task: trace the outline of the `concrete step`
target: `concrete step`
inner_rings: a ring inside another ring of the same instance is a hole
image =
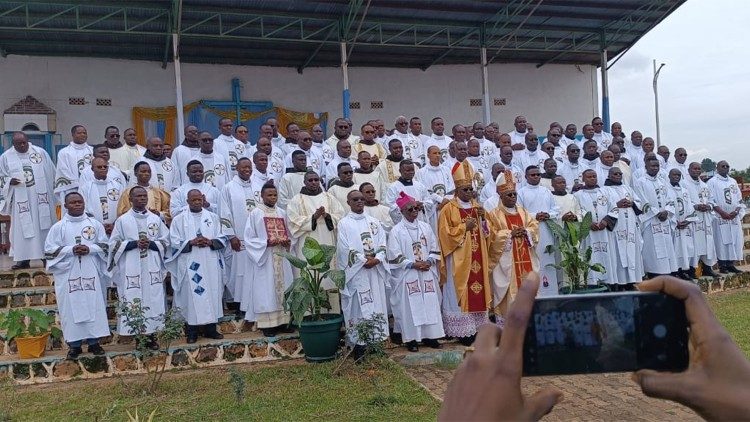
[[[75,360],[66,359],[66,350],[52,350],[41,358],[20,360],[15,356],[0,356],[0,380],[9,379],[17,384],[33,384],[80,379],[102,378],[114,376],[147,373],[146,367],[164,363],[167,370],[184,369],[224,365],[235,363],[250,363],[299,358],[303,356],[300,342],[296,333],[267,338],[256,332],[227,334],[223,340],[201,339],[195,344],[188,344],[183,341],[176,342],[167,349],[143,355],[135,351],[132,345],[105,345],[106,355],[96,356],[86,353]]]
[[[16,308],[24,308],[45,305],[56,305],[56,296],[54,286],[44,286],[16,287],[0,289],[0,313],[4,310]],[[109,288],[107,292],[107,299],[110,301],[117,301],[118,297],[116,288]]]

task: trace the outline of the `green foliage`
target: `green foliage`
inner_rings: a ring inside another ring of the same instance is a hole
[[[716,163],[712,160],[709,158],[704,158],[701,162],[701,170],[704,172],[710,172],[715,171],[716,167]]]
[[[179,308],[173,307],[157,317],[150,317],[146,315],[150,307],[143,306],[140,299],[135,299],[131,302],[123,301],[118,302],[118,314],[124,319],[124,323],[135,338],[136,344],[136,349],[145,363],[150,357],[153,363],[144,365],[147,372],[147,381],[143,389],[144,394],[154,393],[159,384],[166,368],[166,355],[164,351],[168,350],[172,342],[180,338],[183,333],[184,321],[179,312]],[[151,320],[161,323],[161,328],[152,334],[159,343],[160,349],[152,350],[147,347],[149,336],[146,332],[148,325]],[[164,359],[159,359],[158,356],[164,356]]]
[[[344,271],[331,268],[331,264],[336,252],[336,247],[329,245],[321,244],[311,237],[306,237],[302,251],[304,260],[286,252],[276,254],[287,259],[291,265],[300,270],[300,275],[294,279],[292,284],[285,293],[284,307],[286,311],[290,312],[294,323],[300,324],[307,312],[311,320],[320,320],[323,309],[331,309],[328,293],[342,289],[345,281]],[[327,290],[322,287],[322,283],[325,278],[330,279],[336,287],[335,289]]]
[[[5,340],[10,340],[17,337],[22,338],[39,336],[48,333],[54,338],[61,338],[62,332],[58,327],[54,326],[55,320],[54,314],[49,314],[41,310],[25,308],[23,309],[12,309],[4,314],[0,314],[0,330],[6,331]]]
[[[373,356],[385,356],[385,347],[383,339],[388,336],[383,327],[387,322],[383,314],[378,313],[367,319],[363,318],[347,330],[354,333],[359,342],[364,343],[365,351],[364,357]]]
[[[556,264],[547,264],[563,271],[567,278],[568,293],[587,287],[588,275],[590,271],[605,273],[605,268],[599,264],[591,264],[592,250],[590,246],[583,249],[581,243],[588,237],[593,218],[591,212],[587,212],[582,221],[565,222],[563,227],[552,220],[547,220],[546,223],[555,237],[556,241],[554,245],[550,245],[545,249],[548,253],[559,251],[562,259]]]
[[[244,402],[245,395],[246,383],[244,376],[235,368],[231,368],[229,371],[229,382],[232,387],[237,403],[240,404]]]

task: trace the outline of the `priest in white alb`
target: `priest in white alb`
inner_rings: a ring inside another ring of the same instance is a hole
[[[289,222],[289,229],[292,236],[292,253],[301,256],[305,238],[311,236],[320,243],[335,246],[337,236],[336,229],[340,220],[345,214],[344,210],[339,203],[337,199],[323,190],[320,183],[320,176],[314,172],[308,172],[305,176],[305,184],[298,194],[294,196],[287,206],[286,210]]]
[[[396,181],[390,184],[386,192],[385,198],[385,202],[389,207],[392,220],[396,223],[401,219],[402,215],[395,202],[401,192],[404,192],[416,200],[420,208],[419,220],[431,224],[436,212],[436,205],[433,201],[433,197],[425,186],[420,182],[414,179],[415,173],[415,165],[410,159],[404,159],[399,164],[400,176]]]
[[[686,280],[691,280],[695,278],[694,269],[691,264],[695,255],[694,250],[694,224],[697,219],[689,193],[682,181],[682,173],[679,168],[673,168],[668,171],[668,194],[672,196],[674,203],[675,212],[671,220],[673,233],[675,254],[677,262],[677,271],[675,276]]]
[[[634,289],[634,283],[641,283],[643,276],[643,266],[642,249],[643,241],[638,217],[642,212],[642,203],[631,187],[623,182],[623,172],[617,167],[612,167],[609,172],[602,191],[608,195],[608,200],[612,207],[613,214],[617,219],[610,237],[613,257],[611,261],[613,265],[609,268],[610,274],[610,287],[617,291],[622,290],[626,291]]]
[[[136,186],[129,191],[129,197],[132,208],[116,220],[109,242],[109,265],[108,270],[112,272],[112,282],[117,288],[119,301],[131,305],[138,299],[146,317],[144,334],[148,335],[146,346],[154,351],[159,348],[155,334],[165,324],[161,318],[166,311],[166,294],[163,282],[166,272],[164,263],[171,251],[169,240],[169,230],[159,216],[147,210],[148,195],[144,187]],[[118,320],[118,334],[126,336],[134,335],[122,314]]]
[[[560,211],[549,189],[540,185],[541,175],[539,167],[535,166],[528,166],[525,171],[526,185],[518,189],[518,204],[538,221],[539,239],[535,245],[536,255],[539,261],[540,286],[538,292],[538,297],[558,295],[558,286],[557,271],[551,264],[556,264],[553,251],[547,252],[548,247],[555,244],[556,240],[546,222],[551,219],[558,219]]]
[[[243,288],[242,284],[247,270],[248,262],[245,244],[243,238],[247,219],[249,214],[256,205],[255,198],[250,180],[252,169],[251,160],[245,157],[240,157],[235,166],[236,173],[232,180],[224,186],[220,194],[221,198],[220,214],[222,229],[229,242],[230,247],[223,250],[227,268],[223,269],[227,275],[226,286],[231,299],[235,302],[240,302]]]
[[[582,173],[583,185],[574,195],[580,204],[582,214],[592,213],[592,220],[589,235],[580,245],[584,248],[592,247],[591,264],[601,264],[605,269],[604,273],[593,271],[589,271],[587,283],[591,286],[602,283],[609,284],[613,282],[611,274],[613,265],[616,258],[613,253],[610,236],[616,222],[617,215],[615,211],[615,204],[611,203],[608,194],[599,186],[596,171],[588,169]]]
[[[216,188],[209,183],[203,181],[204,178],[203,165],[199,160],[192,160],[187,165],[187,173],[188,181],[181,185],[170,194],[170,213],[173,219],[188,208],[187,199],[187,193],[191,190],[199,190],[205,197],[204,207],[216,214],[220,213],[221,202],[220,193]]]
[[[250,256],[242,287],[241,304],[240,309],[245,312],[245,320],[254,321],[266,337],[275,336],[279,330],[284,330],[283,326],[289,323],[289,313],[284,311],[284,292],[291,286],[293,279],[292,267],[287,260],[277,253],[289,252],[291,244],[291,236],[288,229],[286,213],[276,205],[278,194],[274,184],[270,182],[261,187],[261,202],[251,210],[245,226],[244,235],[245,251]]]
[[[107,236],[111,233],[114,222],[117,217],[117,207],[122,193],[126,187],[116,179],[108,179],[107,176],[109,167],[106,161],[100,158],[95,158],[92,162],[91,166],[94,173],[94,181],[80,186],[79,191],[84,198],[86,205],[86,212],[91,214],[95,218],[104,225]]]
[[[69,192],[78,190],[80,175],[83,169],[90,166],[93,155],[92,147],[87,142],[87,131],[85,127],[81,125],[74,125],[71,130],[72,140],[69,145],[61,149],[58,153],[56,164],[55,180],[54,184],[55,194],[58,195],[58,202],[63,203],[65,194]]]
[[[447,168],[441,165],[441,152],[439,146],[431,145],[427,150],[427,162],[425,166],[416,171],[416,175],[414,179],[426,187],[431,197],[432,202],[436,205],[436,211],[431,218],[430,224],[433,230],[437,230],[437,214],[442,207],[453,197],[453,192],[455,188],[452,176]]]
[[[44,259],[44,244],[48,231],[57,220],[55,211],[56,197],[54,193],[54,183],[55,167],[50,157],[45,150],[30,144],[26,135],[22,132],[14,132],[12,136],[12,147],[0,155],[0,213],[10,216],[11,221],[9,237],[11,248],[9,254],[16,263],[11,268],[15,269],[30,268],[30,260]]]
[[[676,271],[677,267],[672,230],[670,219],[674,214],[674,200],[668,195],[666,184],[663,178],[659,176],[659,161],[652,157],[645,162],[646,175],[633,180],[635,194],[643,201],[643,212],[640,216],[643,239],[643,259],[644,271],[650,276],[661,274],[670,274]]]
[[[390,287],[390,303],[394,318],[394,326],[398,327],[403,341],[410,351],[416,352],[420,341],[430,348],[441,348],[438,339],[445,336],[442,321],[440,302],[439,271],[440,253],[436,237],[431,227],[418,219],[419,210],[415,199],[403,193],[396,201],[403,215],[402,220],[392,229],[388,239],[388,259],[391,266]]]
[[[371,320],[380,315],[380,330],[373,333],[381,336],[372,339],[378,341],[385,340],[388,333],[388,321],[387,298],[385,289],[390,269],[386,256],[386,232],[378,221],[364,213],[364,197],[358,190],[348,193],[347,202],[350,212],[340,220],[336,249],[337,267],[345,272],[345,284],[341,292],[341,304],[347,331],[347,343],[353,347],[355,360],[362,356],[366,343],[357,336],[356,324],[364,320]]]
[[[224,336],[217,331],[217,321],[223,316],[222,297],[224,286],[222,275],[224,263],[222,250],[226,247],[226,238],[222,232],[219,216],[204,208],[204,197],[201,191],[194,189],[187,193],[188,208],[173,219],[170,229],[170,243],[174,251],[167,267],[171,274],[174,291],[174,303],[179,309],[187,324],[186,333],[187,343],[196,343],[201,327],[205,338],[220,339]]]
[[[714,240],[713,223],[714,217],[710,190],[706,184],[699,178],[702,171],[700,163],[692,162],[688,168],[688,177],[683,181],[689,193],[695,211],[695,215],[697,219],[694,225],[694,254],[692,265],[696,269],[700,266],[702,276],[714,277],[715,275],[711,267],[716,263],[716,252]]]
[[[88,352],[102,356],[105,352],[99,343],[99,338],[110,335],[106,308],[104,286],[109,283],[106,266],[107,248],[107,236],[101,223],[84,213],[85,206],[83,196],[74,192],[69,192],[64,199],[64,206],[66,210],[61,220],[51,227],[45,243],[45,255],[47,262],[47,271],[51,273],[54,279],[55,292],[63,336],[69,347],[67,358],[76,359],[82,352],[82,344],[85,340],[88,345]]]
[[[141,160],[147,163],[151,169],[151,176],[150,185],[161,189],[168,193],[178,187],[178,172],[172,160],[164,154],[164,143],[159,137],[152,137],[147,140],[147,148]]]
[[[743,259],[744,241],[743,237],[742,220],[746,212],[746,207],[743,201],[741,192],[736,181],[728,175],[730,166],[726,161],[720,161],[716,168],[717,173],[707,183],[711,196],[711,200],[714,205],[713,209],[716,214],[713,226],[714,230],[714,240],[720,273],[738,273],[743,272],[735,267],[734,262]]]

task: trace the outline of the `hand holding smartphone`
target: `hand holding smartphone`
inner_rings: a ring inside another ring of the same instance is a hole
[[[688,365],[688,328],[684,304],[676,298],[657,292],[629,292],[574,295],[540,298],[535,301],[526,334],[524,345],[524,375],[557,375],[631,371],[642,369],[677,372],[685,370]]]

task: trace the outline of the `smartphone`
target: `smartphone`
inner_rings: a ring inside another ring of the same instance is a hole
[[[579,374],[632,371],[643,369],[678,372],[686,369],[689,361],[688,350],[688,326],[683,302],[661,293],[627,292],[619,293],[586,294],[539,298],[535,302],[525,337],[523,361],[523,374],[529,376]]]

